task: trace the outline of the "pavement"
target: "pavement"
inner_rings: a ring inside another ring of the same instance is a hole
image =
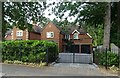
[[[106,72],[106,73],[99,71],[99,68],[92,64],[85,64],[73,63],[75,64],[71,63],[56,63],[53,65],[41,67],[31,67],[20,65],[6,64],[0,64],[1,65],[2,65],[2,73],[1,71],[0,76],[2,75],[3,76],[115,76],[117,75],[111,74]]]

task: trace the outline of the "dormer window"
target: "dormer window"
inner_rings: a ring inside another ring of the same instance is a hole
[[[73,37],[74,39],[78,39],[78,33],[74,33]]]
[[[47,38],[54,38],[54,32],[47,32],[46,34]]]
[[[23,32],[24,31],[20,30],[16,32],[16,36],[23,36]]]

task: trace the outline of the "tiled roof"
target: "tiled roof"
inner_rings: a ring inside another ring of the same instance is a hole
[[[84,27],[79,28],[78,26],[71,26],[67,28],[67,30],[68,34],[72,34],[73,31],[76,30],[80,33],[83,34],[88,33],[82,28]]]
[[[12,31],[13,30],[10,30],[6,32],[5,35],[11,35]]]
[[[40,33],[42,29],[40,26],[35,25],[34,27],[33,25],[33,32]]]
[[[65,29],[65,30],[59,26],[58,26],[54,24],[60,31],[62,34],[72,34],[72,33],[75,29],[82,34],[88,33],[83,29],[83,27],[79,28],[78,26],[70,26]],[[38,33],[42,33],[40,32],[46,27],[41,28],[40,26],[36,25],[34,25],[33,28],[32,32]],[[12,32],[12,30],[8,30],[10,31],[7,31],[5,35],[10,35]],[[50,22],[48,23],[52,23],[52,24],[54,23]],[[46,24],[46,26],[47,26],[47,25]]]

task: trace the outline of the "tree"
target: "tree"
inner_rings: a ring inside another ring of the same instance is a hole
[[[2,24],[2,11],[1,13],[2,9],[2,2],[0,2],[0,24]],[[0,40],[2,40],[2,29],[1,31],[2,27],[1,25],[0,28]]]
[[[106,9],[105,22],[104,29],[104,33],[103,46],[104,50],[105,48],[110,49],[110,35],[111,21],[111,4],[109,3],[107,3]]]
[[[102,30],[104,25],[103,22],[104,24],[105,9],[106,3],[87,3],[83,2],[85,3],[79,2],[59,2],[56,7],[54,11],[55,11],[54,13],[56,14],[58,18],[63,19],[64,16],[65,18],[65,13],[68,12],[68,17],[67,15],[65,19],[64,17],[65,20],[63,21],[66,21],[66,19],[68,20],[68,18],[72,17],[74,17],[72,18],[77,17],[72,23],[73,27],[74,26],[77,24],[83,24],[81,23],[85,24],[84,27],[93,37],[94,41],[94,45],[96,46],[103,43],[103,30]],[[64,24],[65,26],[67,25],[65,24]],[[67,21],[68,22],[69,24],[69,21]],[[92,30],[94,31],[91,31]]]
[[[118,14],[117,25],[118,26],[117,29],[118,27],[117,34],[117,44],[120,49],[120,0],[117,4],[117,16]]]
[[[65,17],[65,13],[69,10],[68,15],[66,18],[67,19],[72,16],[77,16],[77,18],[73,22],[74,24],[79,23],[79,24],[82,23],[86,24],[84,25],[88,32],[92,35],[93,33],[96,35],[93,35],[93,39],[95,39],[94,41],[94,45],[99,45],[103,43],[105,48],[107,46],[109,47],[108,43],[112,42],[116,44],[117,35],[115,34],[117,34],[116,30],[118,29],[114,26],[116,26],[116,20],[117,22],[116,17],[117,17],[116,15],[117,13],[115,9],[116,9],[116,3],[112,2],[112,4],[110,5],[112,9],[109,14],[109,15],[105,13],[108,13],[108,11],[106,7],[106,5],[109,5],[105,2],[97,2],[93,3],[89,2],[88,3],[82,2],[84,3],[78,2],[59,2],[56,7],[54,11],[58,18],[61,18]],[[108,22],[109,21],[110,21],[108,16],[110,16],[111,14],[111,22]],[[110,32],[110,28],[110,23],[112,27]],[[95,29],[94,31],[90,31],[91,29]],[[107,36],[105,36],[106,32],[108,32]],[[104,35],[103,31],[104,29],[105,33]],[[109,27],[107,26],[108,24],[109,26]],[[110,35],[111,33],[111,37]],[[102,42],[104,41],[104,43]],[[103,39],[104,37],[104,40]]]
[[[13,26],[15,26],[23,30],[27,28],[28,28],[29,32],[32,28],[32,26],[31,22],[33,21],[41,23],[39,24],[44,24],[46,21],[48,19],[43,16],[44,15],[44,11],[48,6],[47,7],[45,2],[33,2],[35,3],[31,2],[4,2],[2,8],[3,6],[3,12],[2,10],[3,14],[2,12],[3,16],[3,20],[2,18],[3,22],[2,27],[3,33],[3,37],[2,35],[3,39],[5,35],[5,32],[8,30],[6,29],[13,28]]]

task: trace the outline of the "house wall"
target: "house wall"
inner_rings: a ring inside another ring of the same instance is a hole
[[[41,33],[41,40],[48,40],[56,42],[58,45],[59,50],[61,53],[61,46],[62,48],[61,44],[61,40],[62,36],[61,37],[60,31],[55,25],[50,22],[49,22],[44,28]],[[47,38],[47,34],[46,33],[48,32],[54,32],[54,38]]]
[[[20,37],[16,36],[17,31],[21,30],[19,29],[15,27],[14,27],[12,31],[12,40],[16,40],[18,38],[22,38],[22,40],[28,40],[28,31],[26,30],[23,31],[23,36]]]
[[[29,32],[29,36],[28,39],[31,40],[40,40],[41,38],[41,34],[33,32]]]
[[[80,39],[73,39],[73,34],[70,34],[70,39],[73,43],[75,45],[79,45],[79,53],[81,53],[81,45],[90,45],[90,50],[92,53],[92,41],[93,41],[91,37],[89,35],[85,34],[79,34],[78,37]],[[65,44],[65,43],[66,42],[62,43]]]
[[[70,40],[71,38],[75,45],[76,44],[92,44],[92,38],[91,38],[86,34],[79,34],[78,38],[79,36],[79,39],[73,39],[73,34],[70,34]]]
[[[64,49],[63,45],[64,43],[62,39],[64,38],[64,35],[62,34],[60,34],[60,35],[59,39],[60,37],[59,42],[59,46],[61,50],[59,51],[62,52],[63,52]]]
[[[11,40],[12,39],[12,35],[7,35],[5,39],[6,40]]]

